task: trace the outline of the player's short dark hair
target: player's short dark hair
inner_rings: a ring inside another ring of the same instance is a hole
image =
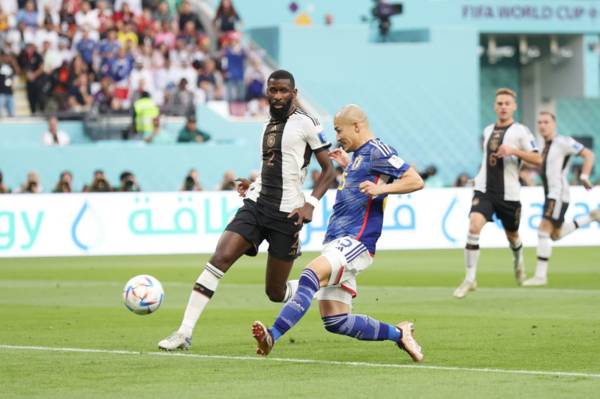
[[[556,122],[556,118],[555,114],[549,111],[541,111],[540,110],[539,115],[546,115],[550,116],[553,120],[555,122]]]
[[[292,74],[289,72],[285,70],[277,70],[270,74],[268,80],[274,79],[275,80],[283,79],[284,80],[290,80],[291,84],[292,84],[292,88],[295,88],[295,80]]]

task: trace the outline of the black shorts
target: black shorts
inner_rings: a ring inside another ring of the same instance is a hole
[[[564,219],[569,203],[567,203],[546,197],[545,199],[543,211],[543,219],[549,220],[553,226],[557,228],[561,227],[564,222]]]
[[[294,220],[288,219],[286,213],[266,209],[255,202],[251,200],[246,199],[243,206],[238,210],[234,218],[228,225],[225,230],[234,232],[239,234],[253,246],[245,254],[251,256],[256,256],[259,247],[263,240],[267,240],[269,244],[268,253],[281,260],[293,260],[300,255],[300,251],[299,234],[302,227],[294,225]]]
[[[497,218],[500,219],[505,230],[513,232],[519,229],[521,213],[521,205],[520,201],[507,201],[497,197],[475,190],[472,202],[470,213],[477,212],[483,214],[488,222],[493,220],[493,214],[496,214]]]

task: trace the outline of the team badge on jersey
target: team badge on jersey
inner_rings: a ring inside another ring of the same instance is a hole
[[[363,159],[363,156],[359,156],[361,155],[357,156],[352,165],[351,170],[355,170],[359,168],[362,163]]]
[[[399,169],[406,163],[401,159],[401,158],[396,155],[392,155],[388,160],[388,161],[394,168]]]
[[[320,132],[318,135],[320,142],[323,144],[327,143],[327,140],[324,132]]]
[[[272,147],[275,145],[276,139],[276,133],[271,133],[267,135],[267,145],[268,147]]]
[[[495,131],[490,139],[490,142],[489,147],[490,151],[494,152],[499,148],[500,140],[500,135],[499,133]]]

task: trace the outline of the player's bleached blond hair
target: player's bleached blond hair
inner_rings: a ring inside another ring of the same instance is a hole
[[[500,88],[496,90],[495,98],[496,97],[498,97],[500,95],[508,95],[512,97],[515,101],[517,100],[517,96],[516,92],[511,89],[507,88]]]
[[[368,118],[366,114],[358,105],[354,104],[348,104],[343,107],[336,113],[335,118],[343,120],[350,123],[360,123],[364,124],[368,126]]]
[[[549,111],[544,110],[542,111],[539,112],[540,117],[542,115],[547,115],[551,117],[554,122],[556,122],[556,118],[555,114]]]

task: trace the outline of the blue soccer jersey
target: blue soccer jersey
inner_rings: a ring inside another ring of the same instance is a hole
[[[335,202],[324,241],[326,243],[341,237],[350,236],[363,243],[371,254],[375,253],[376,243],[381,234],[383,222],[384,201],[387,195],[380,195],[373,198],[359,191],[359,184],[367,180],[377,183],[382,179],[387,183],[400,177],[409,169],[409,165],[398,156],[396,150],[384,144],[378,139],[371,139],[354,152],[351,162],[344,171],[343,178],[338,188]]]

